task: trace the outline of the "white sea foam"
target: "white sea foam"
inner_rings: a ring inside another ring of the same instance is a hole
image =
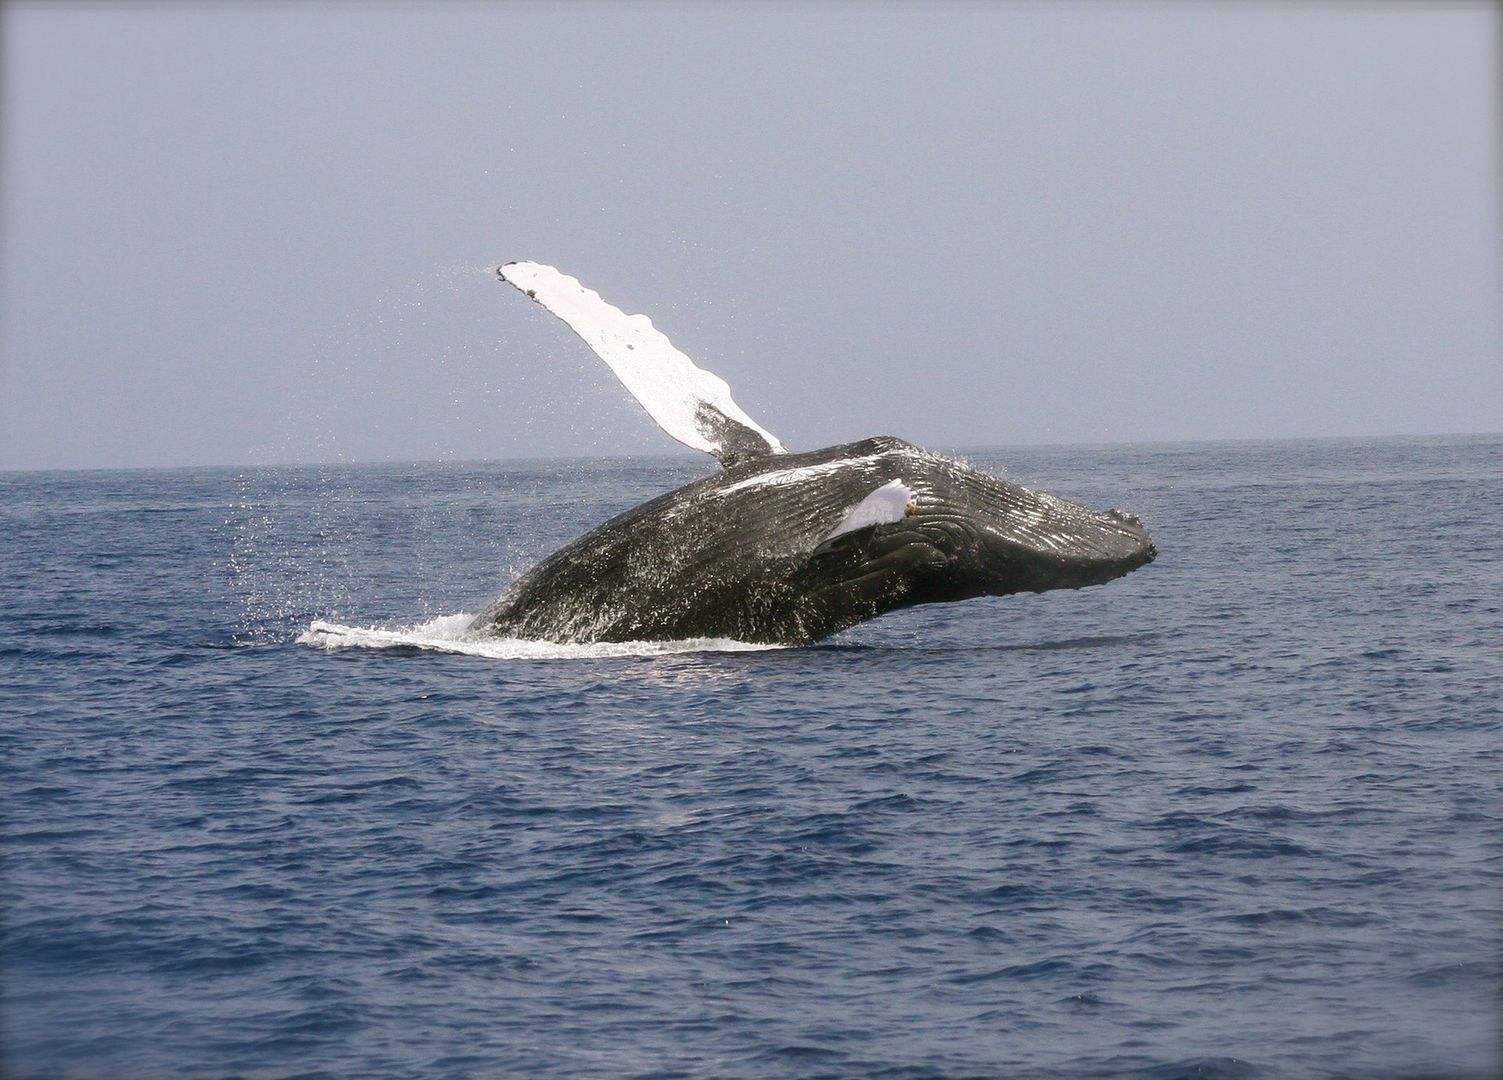
[[[475,616],[466,612],[439,617],[410,627],[361,627],[316,620],[298,637],[296,642],[331,651],[349,648],[383,649],[403,647],[500,659],[590,659],[665,655],[700,652],[759,651],[781,647],[719,638],[698,638],[675,641],[641,641],[614,643],[568,644],[511,638],[499,638],[469,631]]]

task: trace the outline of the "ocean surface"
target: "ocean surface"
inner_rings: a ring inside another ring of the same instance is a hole
[[[1158,562],[1101,588],[919,608],[869,623],[816,648],[752,649],[720,641],[590,649],[462,640],[457,628],[530,564],[609,516],[714,468],[692,458],[0,475],[0,793],[3,827],[0,1072],[7,1077],[229,1077],[1489,1077],[1498,1076],[1503,875],[1503,436],[971,450],[968,459],[1032,487],[1141,514],[1161,551]]]

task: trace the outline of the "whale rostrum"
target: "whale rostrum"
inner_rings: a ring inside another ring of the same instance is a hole
[[[727,638],[756,643],[808,644],[889,611],[918,604],[1103,584],[1153,560],[1156,551],[1137,517],[1114,510],[1100,512],[1013,484],[958,461],[887,435],[804,453],[792,453],[735,405],[724,381],[694,365],[642,316],[627,316],[558,271],[532,262],[502,266],[498,274],[567,322],[607,363],[669,435],[719,458],[723,469],[608,520],[528,571],[472,625],[472,630],[500,636],[574,643]]]

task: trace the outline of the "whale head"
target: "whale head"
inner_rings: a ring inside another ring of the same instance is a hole
[[[1019,486],[955,460],[928,453],[896,439],[885,438],[884,468],[912,495],[905,507],[888,520],[842,533],[818,545],[809,561],[811,620],[822,634],[831,623],[851,625],[887,611],[916,604],[1105,584],[1153,560],[1157,552],[1142,522],[1133,514],[1117,510],[1096,511],[1061,498]]]

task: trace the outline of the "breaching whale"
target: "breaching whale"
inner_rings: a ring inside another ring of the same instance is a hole
[[[723,469],[608,520],[525,573],[471,626],[472,632],[567,643],[727,638],[756,643],[806,645],[889,611],[918,604],[1103,584],[1153,560],[1156,551],[1137,517],[1115,510],[1100,512],[1016,485],[888,435],[804,453],[792,453],[735,405],[725,381],[696,366],[642,315],[626,315],[571,278],[542,263],[518,262],[499,267],[498,275],[567,323],[609,366],[662,428],[685,444],[715,455]]]

